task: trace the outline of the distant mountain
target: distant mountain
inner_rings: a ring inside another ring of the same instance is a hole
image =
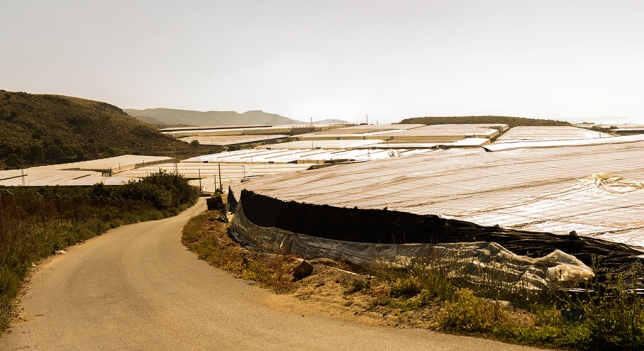
[[[169,136],[161,134],[157,129],[130,116],[117,107],[107,103],[57,95],[44,95],[0,90],[0,169],[78,161],[125,154],[170,155],[182,156],[215,151],[212,147],[188,145]]]
[[[131,109],[124,109],[125,112],[138,119],[145,122],[159,125],[163,124],[168,125],[176,125],[181,124],[199,126],[216,126],[262,124],[278,125],[283,124],[303,124],[307,123],[275,114],[268,113],[258,110],[247,111],[241,114],[234,111],[209,111],[205,112],[159,108],[141,110]]]

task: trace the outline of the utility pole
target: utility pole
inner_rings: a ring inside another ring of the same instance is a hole
[[[174,170],[175,174],[178,174],[178,166],[176,156],[175,150],[175,146],[173,144],[172,150],[172,154],[174,165]]]
[[[202,191],[202,186],[200,173],[200,169],[198,169],[198,174],[199,182],[200,194]]]

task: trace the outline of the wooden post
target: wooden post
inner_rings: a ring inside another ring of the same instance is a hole
[[[64,195],[69,199],[71,204],[72,220],[75,221],[76,221],[75,213],[74,208],[73,199],[66,194]]]
[[[0,226],[2,233],[3,235],[4,233],[3,217],[2,208],[2,196],[0,193]]]
[[[63,206],[62,197],[58,194],[56,192],[56,196],[60,198],[59,199],[60,209],[59,208],[60,220],[62,224],[63,218]]]
[[[4,190],[6,191],[13,196],[14,206],[16,217],[17,223],[19,227],[20,225],[19,215],[18,213],[17,204],[16,200],[15,195],[8,190]]]
[[[41,197],[41,208],[43,228],[47,227],[46,226],[45,221],[45,216],[44,201],[44,197],[40,194],[37,192],[35,193]]]
[[[202,185],[201,180],[200,169],[198,169],[199,184],[200,194],[202,191]]]

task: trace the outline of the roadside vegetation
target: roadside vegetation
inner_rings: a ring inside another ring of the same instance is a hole
[[[0,227],[0,332],[7,327],[15,311],[14,301],[30,268],[40,260],[56,253],[63,254],[65,248],[106,232],[110,229],[137,222],[160,219],[176,215],[196,202],[198,195],[196,189],[188,185],[187,180],[180,175],[161,172],[152,174],[138,182],[133,181],[122,186],[106,186],[99,184],[89,187],[9,187],[1,188]]]
[[[537,119],[520,117],[498,116],[468,116],[438,117],[417,117],[404,119],[399,123],[406,124],[423,124],[427,125],[448,124],[506,124],[511,128],[518,126],[571,126],[571,123],[563,121],[543,119]]]
[[[635,287],[624,281],[620,275],[608,275],[607,281],[589,280],[575,292],[560,286],[554,286],[547,290],[532,291],[508,286],[497,279],[500,273],[491,270],[474,272],[458,261],[437,263],[430,258],[418,259],[411,269],[399,269],[385,266],[365,268],[326,259],[310,260],[314,267],[313,274],[301,280],[293,281],[293,269],[301,260],[296,257],[267,254],[245,249],[232,240],[227,231],[225,216],[220,211],[209,211],[192,219],[184,229],[182,241],[189,249],[214,266],[231,272],[239,277],[256,282],[277,292],[326,306],[335,304],[337,308],[324,310],[330,314],[363,320],[368,318],[378,324],[405,328],[420,327],[450,333],[491,338],[512,343],[543,347],[576,350],[644,350],[644,300],[638,296]],[[599,270],[602,262],[598,259],[593,269]]]
[[[159,132],[155,127],[130,116],[118,107],[102,102],[57,95],[44,95],[0,90],[0,129],[2,136],[0,140],[0,169],[16,169],[32,166],[72,162],[130,154],[138,154],[154,156],[187,157],[222,151],[218,146],[191,145]]]

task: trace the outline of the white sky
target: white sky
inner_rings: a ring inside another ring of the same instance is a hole
[[[254,1],[161,1],[6,0],[0,6],[0,90],[61,94],[105,101],[123,108],[146,108],[163,107],[196,110],[262,110],[302,120],[333,118],[350,120],[369,114],[370,122],[395,122],[407,117],[449,115],[501,115],[562,119],[628,115],[634,122],[644,122],[644,1],[521,1],[433,1],[336,1],[332,0]]]

